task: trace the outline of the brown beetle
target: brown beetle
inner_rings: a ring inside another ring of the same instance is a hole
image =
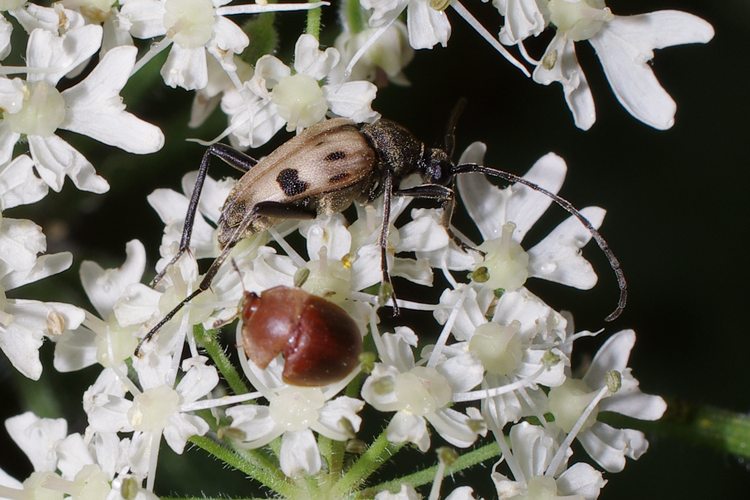
[[[311,219],[318,215],[340,212],[354,202],[368,203],[383,195],[383,223],[379,237],[382,277],[380,298],[383,305],[391,297],[394,315],[399,313],[388,270],[387,253],[388,231],[391,201],[394,196],[432,199],[444,207],[443,224],[448,233],[462,249],[471,250],[449,228],[455,200],[453,184],[457,174],[476,172],[525,185],[549,197],[583,224],[607,257],[616,275],[620,291],[617,308],[605,319],[612,320],[620,314],[626,304],[627,286],[619,262],[597,229],[568,201],[545,189],[516,175],[475,164],[455,164],[451,159],[454,147],[454,129],[462,105],[455,109],[448,126],[443,147],[429,148],[400,124],[383,119],[371,124],[358,124],[343,118],[327,120],[311,126],[279,147],[268,156],[258,161],[226,145],[214,144],[204,153],[189,206],[178,252],[164,270],[188,250],[199,199],[211,156],[216,156],[244,173],[225,201],[219,221],[218,236],[221,252],[211,265],[198,287],[152,328],[140,342],[135,352],[184,306],[197,295],[208,289],[216,273],[236,244],[247,236],[270,227],[284,219]],[[400,180],[413,173],[421,175],[423,184],[407,189],[399,189]],[[163,275],[163,270],[152,283],[156,283]]]
[[[241,313],[242,329],[242,346],[247,357],[263,370],[277,356],[281,353],[285,361],[282,377],[285,383],[303,386],[322,386],[341,380],[357,366],[362,349],[362,337],[358,326],[344,309],[332,302],[297,288],[278,286],[264,291],[259,295],[245,291]]]

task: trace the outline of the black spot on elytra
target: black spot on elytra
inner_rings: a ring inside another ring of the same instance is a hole
[[[329,177],[329,182],[331,183],[335,183],[339,181],[343,180],[347,178],[351,175],[349,172],[341,172],[339,173]]]
[[[294,196],[305,192],[308,188],[308,184],[305,182],[300,180],[296,169],[283,169],[278,175],[276,180],[286,196]]]
[[[324,157],[324,160],[328,162],[332,162],[340,160],[345,158],[347,154],[343,151],[339,150],[328,154],[328,155]]]

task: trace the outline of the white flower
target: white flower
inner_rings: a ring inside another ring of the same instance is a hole
[[[365,80],[374,82],[379,86],[383,86],[389,81],[401,85],[409,85],[408,81],[402,70],[410,63],[414,56],[414,51],[408,43],[407,29],[403,22],[397,20],[387,28],[383,34],[375,40],[353,67],[348,79],[355,80]],[[353,58],[360,48],[366,44],[370,38],[375,35],[376,29],[370,28],[355,32],[345,29],[336,39],[335,46],[340,53],[342,61],[334,70],[331,76],[331,81],[345,81],[345,67]]]
[[[361,0],[361,6],[367,9],[372,9],[372,13],[369,21],[371,26],[376,27],[386,26],[394,22],[403,11],[407,9],[407,24],[410,45],[415,49],[428,49],[439,43],[445,47],[451,32],[451,26],[444,11],[432,7],[430,0]]]
[[[222,108],[231,120],[226,133],[231,133],[230,138],[242,148],[259,146],[265,143],[285,124],[288,131],[300,131],[324,119],[329,112],[337,116],[348,118],[356,122],[372,122],[380,116],[370,108],[377,89],[371,82],[359,81],[325,84],[321,86],[320,81],[326,79],[340,60],[340,53],[333,47],[320,52],[318,41],[311,35],[303,34],[298,39],[295,48],[294,71],[274,56],[266,55],[257,60],[254,76],[237,91],[227,91],[222,99]]]
[[[576,58],[574,42],[588,40],[595,49],[617,99],[635,118],[657,129],[668,129],[673,125],[676,104],[658,82],[649,64],[653,56],[653,50],[688,43],[707,43],[715,33],[709,23],[688,13],[676,11],[660,11],[632,16],[615,16],[605,5],[604,0],[551,0],[549,4],[550,22],[557,27],[557,32],[533,74],[534,80],[545,85],[556,81],[561,83],[567,103],[573,114],[576,126],[582,129],[589,129],[595,121],[594,101],[585,76]]]
[[[250,42],[243,30],[225,16],[232,15],[294,10],[307,10],[321,7],[325,3],[265,4],[226,5],[232,0],[123,0],[120,15],[130,23],[130,33],[137,38],[149,38],[164,36],[138,63],[138,69],[158,53],[171,45],[171,50],[161,72],[165,84],[174,87],[178,86],[188,90],[203,89],[208,83],[207,57],[213,57],[238,85],[234,55],[242,52]]]
[[[465,357],[458,363],[444,362],[426,366],[416,365],[411,348],[416,346],[417,338],[413,331],[406,327],[397,327],[395,334],[385,334],[375,343],[383,363],[377,363],[362,387],[362,397],[377,410],[385,412],[396,411],[387,428],[387,437],[390,442],[413,442],[423,452],[430,448],[430,437],[425,423],[429,422],[444,439],[455,446],[468,447],[481,435],[487,433],[478,409],[470,407],[465,414],[451,408],[455,395],[473,388],[480,383],[482,376],[482,366]]]
[[[0,348],[5,354],[16,369],[26,376],[36,380],[41,376],[42,368],[38,351],[42,344],[44,337],[55,337],[61,335],[65,330],[77,328],[84,319],[84,312],[76,307],[62,303],[6,298],[6,292],[28,283],[34,282],[67,269],[71,265],[72,257],[68,252],[37,256],[46,249],[45,239],[40,228],[30,221],[4,218],[0,214],[0,279]]]
[[[123,381],[113,368],[105,369],[95,384],[84,394],[84,406],[89,418],[89,430],[99,432],[133,432],[129,452],[129,466],[135,475],[148,477],[148,490],[152,489],[155,476],[156,459],[162,435],[176,453],[181,454],[189,437],[206,433],[210,427],[203,419],[193,414],[194,410],[229,403],[221,399],[210,401],[202,400],[218,385],[219,379],[215,368],[205,364],[206,359],[202,357],[188,358],[182,362],[183,376],[175,386],[175,380],[177,372],[172,356],[160,355],[152,351],[139,358],[133,358],[133,366],[138,377],[139,389],[133,382]],[[126,399],[126,388],[132,395],[132,400]]]
[[[525,415],[542,416],[546,407],[546,396],[536,385],[540,384],[549,387],[561,385],[565,379],[564,367],[570,363],[561,346],[565,340],[566,320],[527,290],[505,293],[497,300],[490,289],[462,287],[452,291],[446,290],[440,298],[441,307],[433,313],[441,324],[453,316],[452,333],[459,341],[444,348],[442,354],[456,363],[466,355],[480,363],[485,372],[483,386],[486,392],[481,401],[484,417],[495,424],[494,429],[502,429],[507,422],[515,422]],[[452,313],[458,307],[458,313]]]
[[[0,79],[0,87],[14,90],[2,93],[0,104],[6,111],[0,124],[0,162],[9,161],[15,144],[23,134],[27,138],[31,155],[41,178],[55,191],[61,191],[65,175],[70,177],[79,189],[100,193],[108,189],[108,183],[96,174],[93,165],[76,150],[54,133],[59,129],[74,131],[133,153],[148,153],[160,150],[164,139],[160,130],[125,111],[119,92],[127,81],[134,63],[136,49],[132,47],[121,47],[108,52],[84,80],[60,93],[54,86],[66,73],[89,57],[98,49],[101,38],[101,27],[88,25],[70,31],[60,37],[44,29],[35,29],[28,38],[27,63],[30,67],[52,68],[49,72],[29,74],[26,81],[16,78],[12,80]]]
[[[475,269],[482,271],[473,278],[489,288],[511,291],[520,289],[529,277],[536,277],[583,289],[590,289],[597,283],[597,276],[589,262],[581,255],[580,250],[591,238],[591,233],[573,216],[569,217],[541,241],[527,251],[520,244],[528,231],[552,203],[551,198],[524,185],[514,184],[502,189],[491,184],[482,174],[470,173],[459,175],[457,180],[458,190],[468,213],[481,232],[484,240],[478,248],[486,253]],[[523,178],[553,193],[560,190],[567,168],[563,159],[553,153],[549,153],[536,162]],[[581,214],[590,221],[594,228],[599,228],[606,212],[599,207],[587,207],[580,210]],[[484,146],[476,142],[462,155],[461,162],[481,163]]]
[[[89,299],[99,314],[99,318],[88,312],[81,328],[62,334],[57,341],[55,348],[54,366],[58,371],[65,372],[81,369],[98,362],[105,367],[118,365],[131,356],[138,342],[136,326],[123,326],[119,324],[114,313],[114,306],[130,285],[140,282],[145,268],[146,256],[144,246],[137,240],[132,240],[126,244],[127,258],[120,268],[103,270],[97,263],[90,261],[83,261],[80,268],[80,276],[83,287]]]
[[[552,436],[541,427],[524,422],[513,426],[510,432],[509,444],[512,451],[503,453],[503,460],[509,464],[514,478],[510,479],[496,470],[500,463],[497,463],[491,476],[497,490],[498,497],[502,500],[536,498],[579,498],[590,500],[597,498],[601,489],[606,483],[601,474],[588,464],[577,463],[568,468],[564,464],[548,473],[550,463],[559,445]],[[497,439],[506,439],[503,435]]]
[[[364,406],[363,401],[345,396],[333,398],[358,372],[356,371],[345,380],[325,387],[301,387],[284,384],[281,380],[282,366],[278,357],[263,371],[247,360],[242,349],[238,348],[241,365],[254,386],[268,402],[269,406],[255,405],[239,405],[227,409],[226,413],[232,420],[232,428],[242,432],[242,438],[237,440],[238,445],[248,448],[258,448],[281,436],[281,446],[279,458],[281,470],[289,477],[317,474],[321,469],[322,462],[313,431],[330,439],[344,441],[353,438],[360,426],[361,419],[357,414]],[[241,331],[238,327],[238,346]]]
[[[627,366],[629,356],[635,341],[635,333],[631,330],[623,330],[614,335],[599,349],[583,379],[569,379],[561,386],[551,389],[549,395],[549,411],[556,417],[553,425],[568,434],[566,442],[577,437],[588,454],[608,472],[619,472],[625,467],[625,456],[636,460],[646,451],[648,444],[642,432],[630,429],[617,429],[596,420],[599,411],[615,412],[641,420],[658,420],[666,409],[666,403],[661,397],[643,394],[638,388],[638,383]]]
[[[166,273],[155,289],[140,283],[134,283],[128,286],[113,308],[117,323],[123,327],[137,325],[141,327],[154,324],[161,319],[195,290],[201,281],[196,260],[191,254],[187,253],[173,265],[168,268]],[[230,282],[229,288],[224,287],[220,279],[215,280],[212,287],[194,298],[169,322],[160,329],[157,336],[141,347],[145,351],[179,354],[187,335],[193,355],[198,355],[192,337],[192,326],[203,323],[210,328],[215,324],[235,315],[242,295],[242,290],[238,277]],[[231,266],[224,266],[223,272],[237,275]]]

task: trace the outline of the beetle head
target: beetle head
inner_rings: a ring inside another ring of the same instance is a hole
[[[451,180],[453,176],[453,169],[454,165],[446,151],[440,148],[431,148],[426,150],[424,165],[422,171],[422,176],[425,182],[433,184],[447,185]]]

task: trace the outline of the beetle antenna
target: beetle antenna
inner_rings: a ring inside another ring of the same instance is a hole
[[[610,266],[615,273],[620,292],[617,307],[606,317],[605,321],[612,321],[620,315],[626,306],[627,298],[627,283],[619,261],[612,251],[604,238],[588,219],[581,214],[570,202],[540,186],[521,177],[511,173],[486,167],[471,163],[454,165],[451,170],[451,174],[457,174],[474,172],[500,178],[513,183],[519,183],[545,195],[551,199],[562,208],[578,219],[589,232],[607,258]]]
[[[467,100],[465,97],[461,97],[454,106],[448,121],[444,138],[444,150],[447,154],[448,158],[452,158],[455,148],[455,131],[458,121],[466,106]]]

